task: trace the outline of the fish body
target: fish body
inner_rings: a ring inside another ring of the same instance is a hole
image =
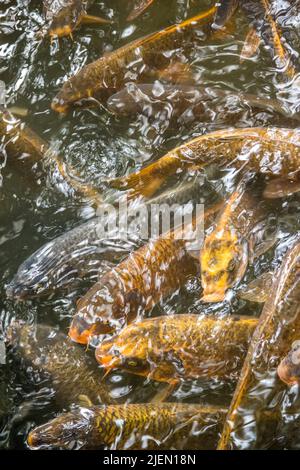
[[[223,301],[227,290],[240,282],[247,268],[249,255],[249,241],[257,224],[265,219],[267,214],[266,208],[261,202],[262,196],[258,197],[259,191],[252,186],[248,188],[245,181],[242,181],[221,210],[220,215],[215,224],[212,230],[205,238],[203,247],[200,254],[201,276],[203,291],[202,301],[209,302],[218,302]]]
[[[297,384],[300,384],[300,341],[298,340],[294,342],[294,343],[291,349],[287,355],[283,358],[278,367],[277,372],[280,379],[285,383],[290,386]]]
[[[72,448],[91,449],[112,449],[127,450],[156,449],[175,449],[190,448],[190,439],[194,436],[192,448],[207,449],[214,447],[219,428],[222,423],[225,410],[221,408],[190,404],[165,403],[163,404],[136,404],[114,405],[84,408],[80,408],[70,413],[64,413],[51,421],[34,429],[29,433],[27,441],[30,448],[57,448],[68,449]]]
[[[45,380],[49,381],[49,385],[54,391],[55,400],[60,406],[64,406],[79,402],[82,396],[86,396],[94,404],[107,403],[112,401],[105,386],[101,381],[101,377],[92,358],[85,354],[79,346],[71,342],[69,338],[64,334],[47,325],[40,325],[34,326],[15,321],[8,329],[6,333],[6,342],[11,347],[14,354],[14,358],[18,358],[21,364],[27,371],[31,371],[34,381],[45,385]]]
[[[231,126],[246,120],[250,111],[252,121],[256,113],[260,115],[262,111],[268,113],[268,123],[273,120],[285,118],[291,120],[291,127],[295,127],[299,118],[297,114],[291,118],[289,112],[276,100],[259,98],[255,95],[225,91],[220,89],[180,84],[165,84],[157,81],[151,84],[130,84],[109,98],[107,102],[107,109],[118,116],[133,116],[141,114],[150,119],[169,121],[172,126],[189,125],[194,122],[214,120],[224,122]]]
[[[74,76],[67,81],[52,102],[52,109],[58,112],[65,113],[75,104],[85,99],[93,97],[102,102],[106,102],[107,98],[125,86],[126,81],[129,81],[127,77],[129,67],[135,66],[130,76],[130,82],[135,74],[137,80],[150,73],[150,71],[166,68],[170,63],[171,59],[167,57],[166,51],[176,51],[172,55],[172,61],[177,59],[173,56],[182,45],[189,42],[188,37],[200,27],[208,23],[213,17],[216,7],[212,7],[211,9],[192,18],[178,25],[171,26],[160,32],[151,34],[142,39],[138,39],[87,65]]]
[[[116,252],[127,253],[132,249],[133,241],[127,240],[118,241],[113,237],[110,239],[101,234],[103,219],[100,217],[91,220],[71,230],[49,242],[44,245],[23,262],[12,280],[5,289],[8,297],[22,300],[38,296],[57,289],[61,287],[69,286],[72,281],[83,277],[90,272],[99,268],[96,262],[101,258],[109,257],[112,250]]]
[[[132,197],[138,194],[148,196],[154,194],[156,190],[169,176],[174,175],[177,171],[192,168],[200,169],[214,163],[223,168],[245,169],[272,176],[287,176],[299,171],[300,153],[300,133],[298,129],[293,130],[282,128],[246,128],[242,129],[229,129],[212,132],[196,138],[172,150],[155,162],[137,172],[130,175],[109,180],[107,184],[111,187],[125,190],[130,188]]]
[[[151,241],[132,253],[123,261],[113,269],[104,275],[78,302],[77,311],[70,326],[69,335],[74,341],[84,344],[88,343],[91,336],[114,331],[120,329],[126,324],[153,308],[160,300],[173,293],[181,286],[185,284],[189,277],[196,275],[198,268],[197,260],[191,255],[187,248],[187,241],[182,234],[176,239],[176,232],[171,232]],[[214,206],[198,221],[209,225],[218,206]],[[191,227],[184,229],[189,231]]]
[[[152,318],[128,325],[116,336],[103,341],[96,350],[96,358],[99,363],[108,369],[118,367],[134,374],[141,375],[159,381],[175,384],[182,379],[195,379],[203,377],[216,377],[220,379],[232,378],[239,373],[253,332],[257,324],[257,319],[248,317],[220,319],[209,317],[202,318],[195,314],[181,314]]]
[[[219,444],[219,449],[252,449],[257,447],[261,448],[269,444],[272,438],[267,433],[276,431],[276,426],[269,428],[264,427],[261,418],[262,413],[269,410],[280,412],[280,406],[282,399],[282,392],[277,376],[277,367],[282,359],[289,352],[290,346],[294,341],[299,339],[300,317],[300,248],[299,237],[285,256],[279,270],[276,274],[273,286],[269,296],[265,304],[256,329],[253,334],[251,342],[237,386],[230,407]]]

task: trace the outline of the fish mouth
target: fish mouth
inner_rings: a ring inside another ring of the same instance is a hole
[[[71,323],[68,334],[72,341],[81,344],[88,344],[92,336],[97,336],[102,334],[111,333],[113,332],[113,327],[108,323],[104,323],[97,321],[94,323],[88,322],[83,316],[79,315],[75,315]]]
[[[288,385],[290,387],[300,382],[299,377],[292,375],[291,374],[288,366],[285,362],[285,360],[282,360],[277,369],[277,373],[281,381]]]

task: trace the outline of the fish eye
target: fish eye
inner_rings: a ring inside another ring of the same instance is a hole
[[[130,369],[141,370],[145,369],[146,365],[143,360],[136,358],[129,357],[124,359],[123,364],[124,366],[129,368]]]

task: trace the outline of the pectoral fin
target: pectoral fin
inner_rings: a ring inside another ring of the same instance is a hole
[[[258,34],[255,28],[251,27],[245,39],[245,40],[240,56],[240,62],[242,62],[247,59],[251,58],[256,54],[261,42],[261,39]]]
[[[81,17],[80,22],[83,24],[108,24],[112,23],[112,20],[111,20],[97,16],[90,15],[86,14],[85,14]]]
[[[273,281],[273,272],[266,272],[250,283],[244,288],[239,291],[239,297],[245,300],[260,303],[264,303],[269,296]]]
[[[280,198],[289,196],[300,191],[300,176],[298,173],[295,177],[289,178],[275,178],[268,182],[264,191],[263,195],[265,198],[272,199]]]

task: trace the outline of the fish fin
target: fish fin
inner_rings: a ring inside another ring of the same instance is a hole
[[[254,302],[260,303],[264,303],[270,293],[270,291],[273,281],[274,276],[272,272],[266,272],[254,280],[250,282],[247,286],[241,289],[238,293],[239,297],[245,300],[248,300]]]
[[[129,15],[127,16],[126,21],[132,21],[136,19],[139,16],[152,4],[154,0],[139,0],[135,5]]]
[[[80,406],[85,407],[89,407],[93,405],[93,404],[87,395],[81,394],[78,397],[78,401],[80,405]]]
[[[241,63],[245,60],[252,58],[257,52],[261,43],[261,39],[258,34],[255,28],[251,27],[246,36],[240,56],[240,61]]]
[[[155,194],[166,178],[162,176],[153,176],[150,171],[149,173],[143,172],[137,172],[125,177],[123,177],[112,179],[107,182],[109,186],[115,189],[124,190],[131,190],[130,195],[130,199],[132,199],[142,195],[143,196],[148,198]]]
[[[253,231],[249,238],[248,244],[249,248],[249,264],[253,264],[255,260],[264,254],[273,247],[277,240],[276,232],[271,236],[263,240],[264,223],[262,229],[263,230],[259,231],[259,226],[257,227],[258,229]]]
[[[150,401],[150,403],[155,404],[161,403],[166,401],[170,395],[171,395],[178,384],[178,381],[170,383],[166,384],[165,384],[161,391],[159,390]]]
[[[266,183],[266,186],[263,195],[266,198],[271,199],[280,198],[284,197],[289,196],[300,191],[300,175],[299,173],[290,178],[286,177],[287,178],[281,177],[275,178]]]
[[[169,81],[178,84],[185,84],[190,83],[194,81],[194,76],[192,71],[190,65],[178,61],[171,63],[165,68],[158,72],[158,80],[164,80]]]
[[[112,23],[112,20],[97,16],[85,14],[81,16],[80,22],[83,24],[108,24]]]

